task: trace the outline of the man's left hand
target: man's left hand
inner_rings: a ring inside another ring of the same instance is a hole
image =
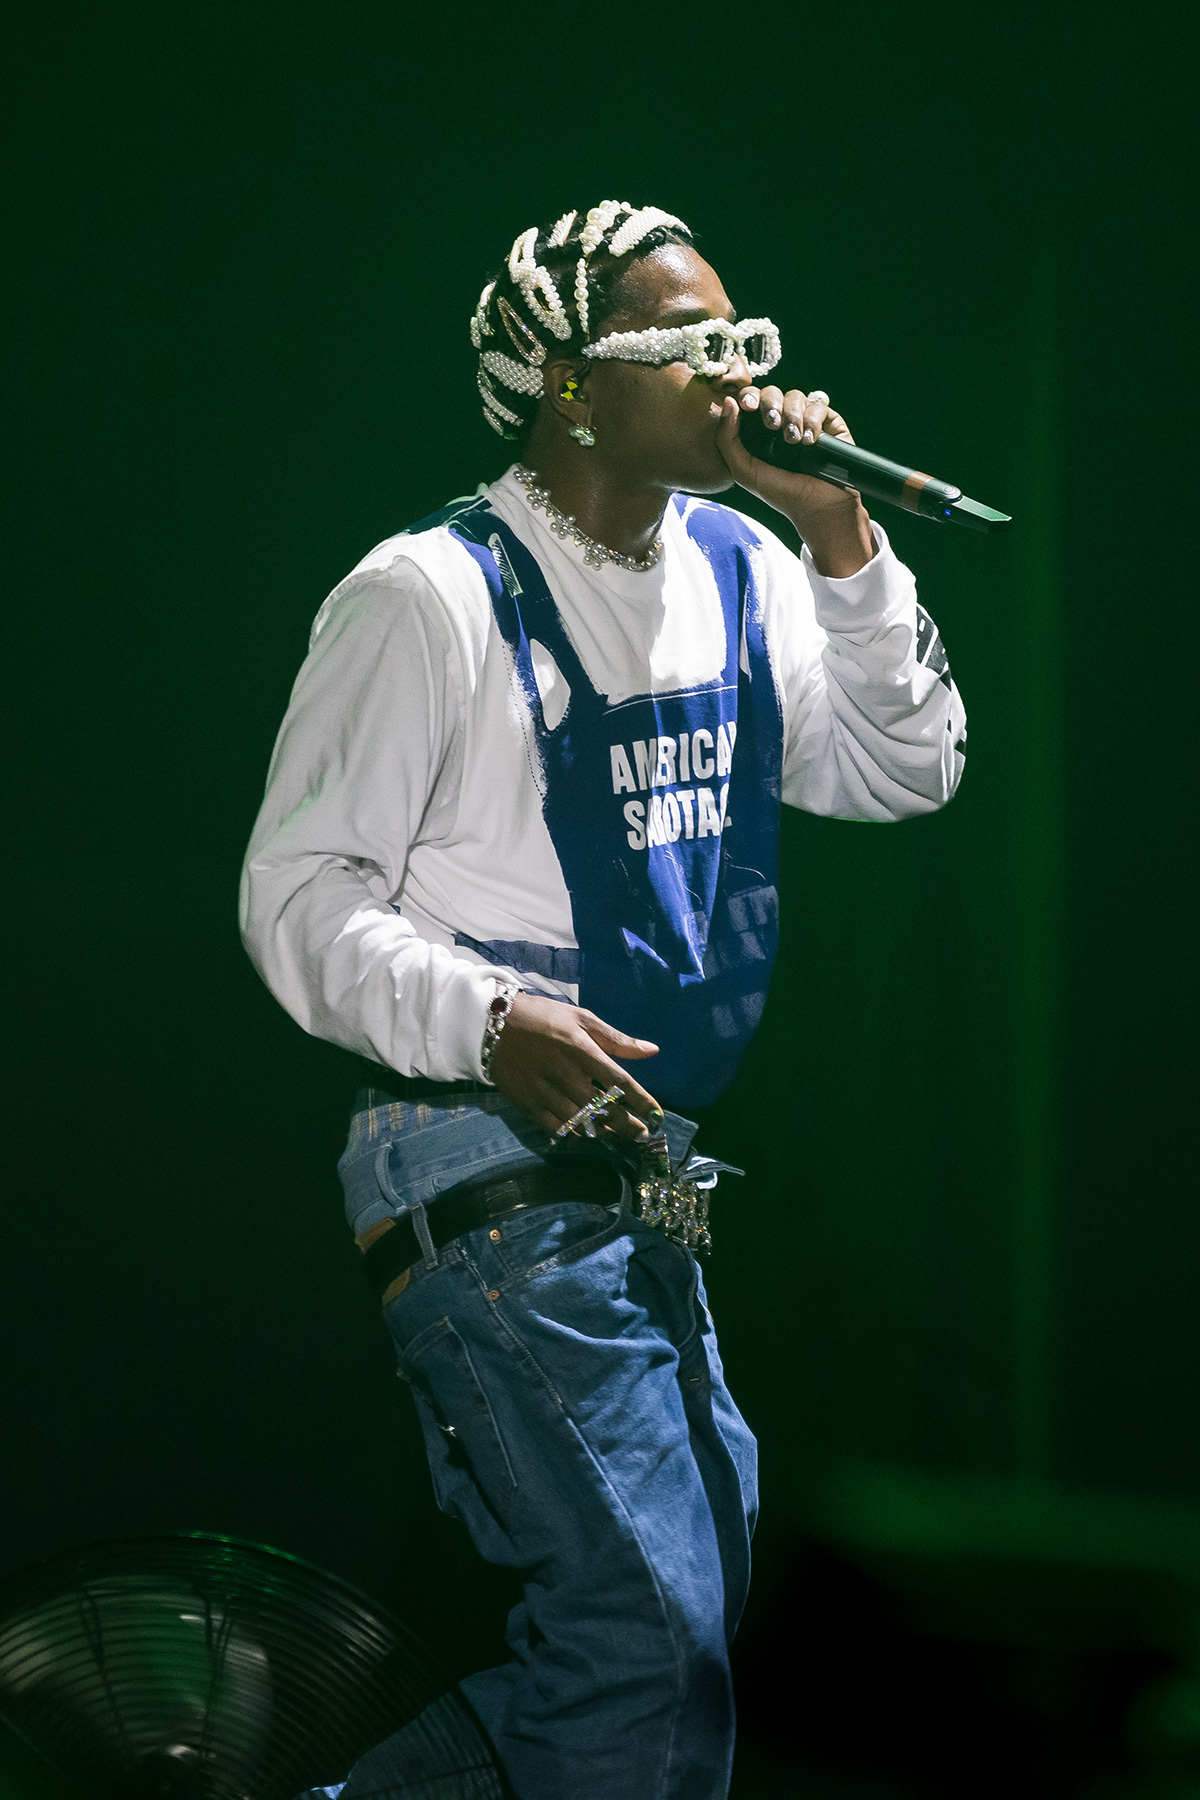
[[[760,389],[748,387],[713,404],[718,448],[736,482],[788,517],[806,543],[819,573],[839,579],[857,573],[876,552],[869,519],[857,491],[841,489],[807,475],[771,465],[751,455],[740,439],[738,428],[741,411],[758,410],[768,430],[781,430],[790,443],[813,442],[821,432],[854,442],[845,421],[820,397],[771,386]]]

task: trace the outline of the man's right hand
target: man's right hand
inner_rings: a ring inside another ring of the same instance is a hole
[[[514,1000],[492,1054],[491,1076],[498,1089],[541,1127],[554,1133],[597,1094],[619,1084],[625,1099],[611,1108],[596,1130],[637,1139],[658,1128],[663,1113],[655,1100],[613,1059],[634,1060],[657,1055],[658,1045],[630,1037],[606,1024],[590,1011],[554,1000],[519,993]]]

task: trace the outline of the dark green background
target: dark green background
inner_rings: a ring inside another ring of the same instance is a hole
[[[785,818],[782,951],[767,1019],[737,1085],[703,1123],[703,1143],[750,1171],[721,1187],[710,1281],[732,1383],[763,1443],[768,1571],[801,1531],[847,1544],[1009,1538],[1037,1558],[1094,1502],[1107,1557],[1124,1495],[1132,1544],[1173,1518],[1186,1544],[1199,1517],[1190,876],[1196,625],[1190,465],[1196,253],[1185,215],[1193,102],[1182,10],[758,6],[739,10],[197,7],[25,8],[9,43],[6,403],[6,867],[10,1136],[4,1261],[5,1567],[86,1538],[189,1526],[247,1535],[310,1557],[394,1601],[427,1594],[430,1541],[449,1584],[429,1636],[487,1636],[498,1600],[433,1511],[413,1431],[343,1226],[335,1168],[349,1089],[339,1053],[303,1038],[257,982],[235,935],[236,872],[310,620],[325,593],[373,543],[505,466],[477,405],[466,323],[483,279],[521,227],[613,194],[679,212],[739,306],[780,322],[791,379],[828,388],[862,443],[929,468],[1018,517],[1006,540],[957,534],[881,509],[944,635],[971,720],[966,780],[948,812],[894,829]]]

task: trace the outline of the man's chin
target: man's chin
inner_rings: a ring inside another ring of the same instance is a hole
[[[708,496],[726,492],[736,484],[735,478],[716,449],[715,444],[710,444],[708,454],[696,459],[696,466],[674,484],[678,490],[704,496]]]
[[[693,480],[678,483],[678,491],[692,494],[701,497],[710,497],[727,492],[736,485],[735,478],[726,470],[723,479],[713,479],[705,481]]]

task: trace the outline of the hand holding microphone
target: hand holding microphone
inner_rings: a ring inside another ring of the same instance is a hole
[[[958,487],[859,448],[824,393],[745,388],[736,399],[727,396],[718,424],[717,441],[726,464],[739,483],[793,519],[821,571],[828,574],[817,544],[807,536],[806,520],[814,519],[820,537],[823,511],[813,491],[817,488],[841,489],[849,506],[860,510],[858,496],[863,493],[939,522],[952,523],[980,532],[993,532],[1011,524],[1011,517],[964,496]]]
[[[823,433],[853,445],[849,429],[822,392],[783,391],[773,385],[762,388],[747,387],[715,404],[718,413],[717,442],[724,461],[739,484],[788,517],[804,540],[820,573],[840,579],[858,572],[876,553],[869,520],[857,491],[832,485],[814,475],[767,460],[776,442],[785,447],[814,444]],[[753,452],[746,442],[746,426],[757,427],[760,455]]]

